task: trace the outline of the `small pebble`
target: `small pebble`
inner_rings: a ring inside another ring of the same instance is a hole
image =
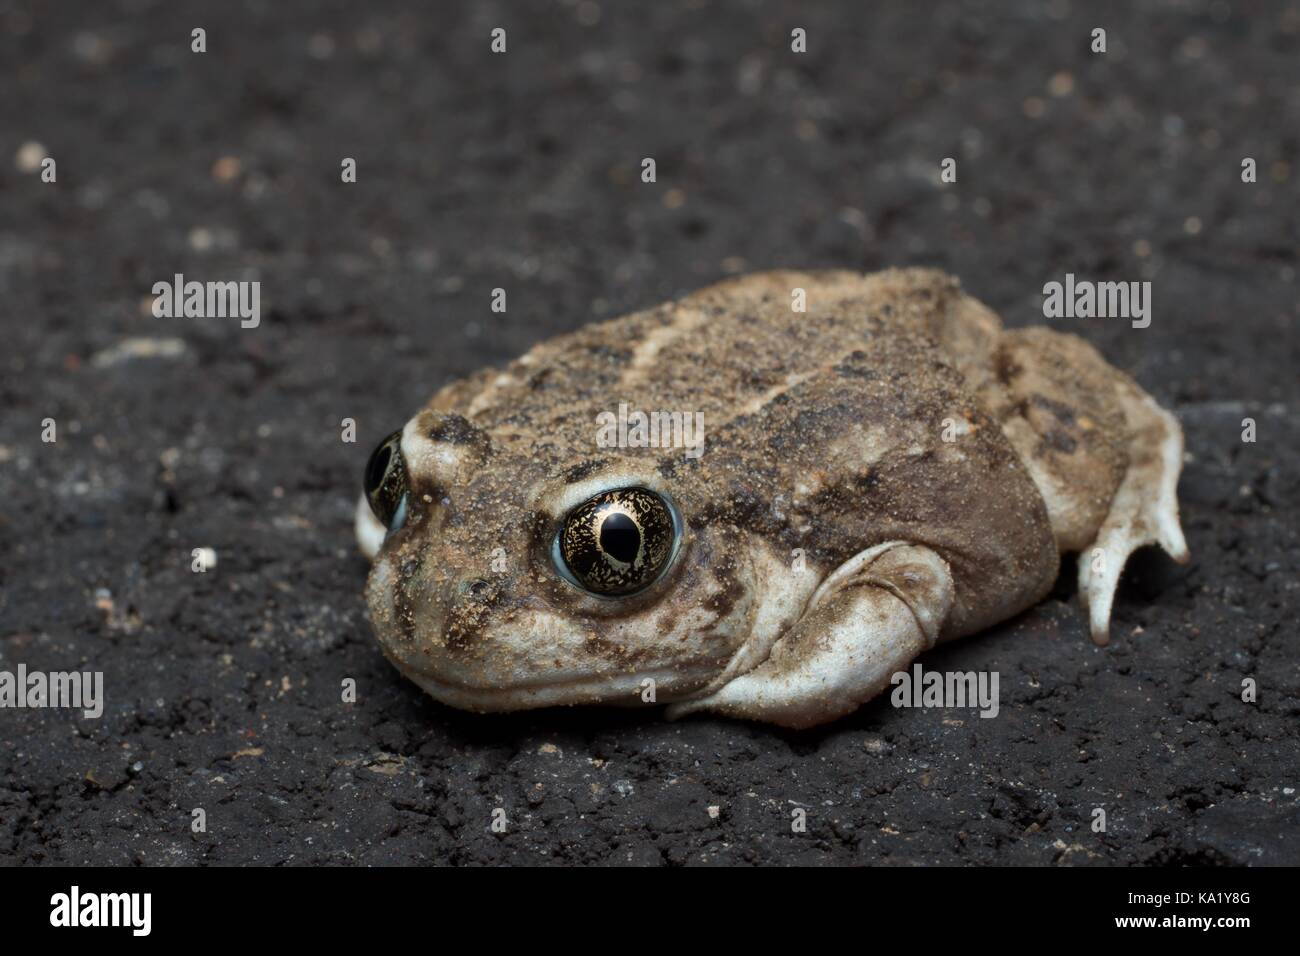
[[[47,157],[47,151],[41,143],[34,141],[27,141],[20,146],[14,157],[14,165],[19,172],[27,174],[34,173],[40,170],[42,161]]]

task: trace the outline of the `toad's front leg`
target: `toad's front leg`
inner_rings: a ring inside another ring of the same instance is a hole
[[[671,719],[696,711],[711,711],[735,717],[762,720],[794,728],[804,728],[827,722],[849,713],[884,690],[895,672],[905,669],[919,653],[934,646],[954,600],[954,585],[948,564],[930,548],[903,542],[888,542],[862,552],[837,569],[816,592],[796,625],[776,643],[766,661],[705,697],[672,705],[667,712]]]

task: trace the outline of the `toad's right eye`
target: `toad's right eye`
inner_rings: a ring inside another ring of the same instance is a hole
[[[407,505],[408,480],[401,448],[402,430],[398,429],[383,440],[372,454],[366,467],[364,481],[364,492],[371,510],[388,531],[394,531],[400,528],[406,517]]]
[[[564,577],[585,590],[604,597],[617,597],[632,594],[647,587],[662,575],[671,562],[681,538],[680,519],[665,497],[645,488],[633,487],[611,490],[594,496],[569,513],[558,533],[553,549],[556,567]]]

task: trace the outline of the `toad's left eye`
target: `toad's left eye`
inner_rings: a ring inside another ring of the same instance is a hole
[[[680,521],[671,505],[661,496],[642,487],[604,491],[569,512],[556,539],[554,558],[561,573],[585,590],[604,596],[623,596],[643,589],[655,581],[671,562],[680,534]]]
[[[371,510],[387,530],[393,531],[402,526],[406,516],[408,481],[404,460],[401,449],[402,430],[399,429],[383,440],[371,455],[366,467],[364,482],[364,491]]]

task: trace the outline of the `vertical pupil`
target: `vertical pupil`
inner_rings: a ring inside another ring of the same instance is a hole
[[[370,460],[365,478],[366,487],[369,492],[378,489],[387,472],[391,457],[391,444],[387,442],[376,451]]]
[[[640,551],[641,537],[640,532],[635,522],[627,514],[615,513],[606,517],[601,524],[599,539],[600,548],[603,552],[616,560],[626,564],[632,564]]]

